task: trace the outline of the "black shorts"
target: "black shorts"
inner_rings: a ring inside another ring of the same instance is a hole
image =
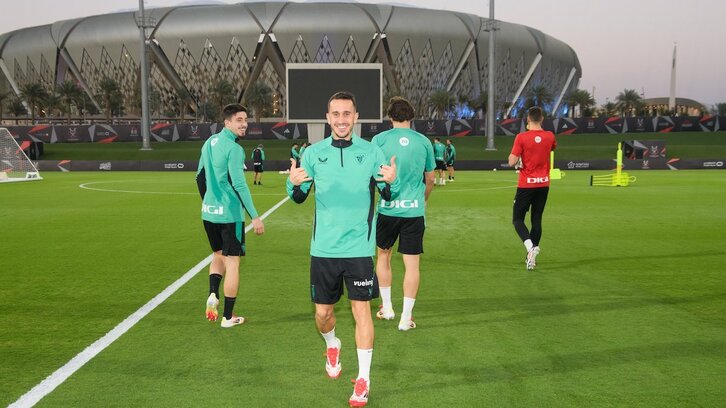
[[[454,160],[452,160],[446,163],[447,168],[449,167],[453,167],[454,165]]]
[[[264,172],[263,165],[263,164],[254,163],[254,172],[259,173],[260,173]]]
[[[410,218],[397,217],[378,214],[376,229],[376,242],[378,247],[384,249],[390,249],[400,235],[398,250],[399,253],[409,255],[418,255],[423,253],[423,239],[425,228],[425,221],[423,216]]]
[[[359,301],[368,301],[379,296],[379,288],[372,257],[340,258],[327,258],[311,256],[310,269],[311,295],[312,301],[317,304],[336,304],[342,295],[344,281],[348,292],[348,299]]]
[[[245,256],[245,243],[244,222],[230,223],[215,223],[203,220],[204,227],[212,250],[216,252],[221,250],[224,256]]]
[[[527,212],[531,209],[534,216],[541,216],[544,210],[548,195],[549,187],[540,187],[536,188],[518,188],[515,197],[513,207],[513,220],[520,219],[524,219]]]
[[[435,170],[446,170],[446,165],[444,161],[442,160],[435,160],[435,165],[436,163]]]

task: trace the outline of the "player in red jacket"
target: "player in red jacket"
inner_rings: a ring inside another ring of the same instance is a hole
[[[508,159],[509,165],[520,168],[518,186],[513,206],[513,223],[515,230],[523,242],[527,251],[526,266],[528,270],[533,270],[536,265],[536,258],[540,251],[539,244],[542,233],[542,217],[547,199],[549,188],[550,152],[556,148],[556,141],[553,133],[542,129],[542,123],[544,116],[542,108],[536,106],[529,109],[527,115],[527,131],[517,135],[511,152]],[[526,213],[531,210],[531,231],[526,227],[524,220]]]

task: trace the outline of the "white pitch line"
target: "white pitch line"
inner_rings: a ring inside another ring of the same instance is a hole
[[[87,347],[68,362],[22,396],[7,408],[32,407],[61,384],[89,361],[119,338],[196,275],[211,262],[213,255],[212,253],[144,305],[125,319],[105,335]],[[260,218],[265,219],[289,199],[287,196],[264,213]],[[245,233],[249,232],[252,228],[251,224],[245,228]]]
[[[129,190],[107,189],[92,187],[88,187],[95,184],[105,183],[122,182],[133,182],[139,180],[119,180],[117,181],[105,181],[91,182],[80,184],[79,187],[80,188],[92,191],[107,192],[129,193],[134,194],[148,194],[171,195],[199,195],[199,192],[165,192],[149,191]],[[276,196],[280,193],[256,193],[255,191],[254,196]]]

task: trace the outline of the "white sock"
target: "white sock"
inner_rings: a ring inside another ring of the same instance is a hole
[[[444,177],[442,177],[441,180],[441,184],[444,185],[446,184],[446,182]]]
[[[415,302],[415,298],[404,297],[403,300],[403,308],[401,316],[401,321],[406,321],[410,320]]]
[[[392,310],[391,293],[391,287],[380,287],[380,294],[382,302],[383,308],[385,310]]]
[[[531,240],[532,239],[528,239],[524,241],[524,245],[526,248],[528,252],[533,248],[533,244]]]
[[[362,349],[358,348],[357,351],[358,358],[359,368],[358,378],[363,378],[369,383],[370,369],[372,358],[373,349]]]
[[[326,333],[321,333],[326,343],[327,348],[336,347],[338,346],[338,343],[337,338],[335,334],[335,328],[333,328],[330,332]]]

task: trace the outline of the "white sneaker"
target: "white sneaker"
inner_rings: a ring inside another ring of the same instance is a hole
[[[331,347],[327,348],[326,353],[326,371],[329,378],[335,379],[339,377],[342,368],[340,362],[340,352],[342,345],[341,341],[336,337],[337,347]]]
[[[385,309],[383,305],[380,305],[378,311],[375,316],[379,319],[387,320],[391,320],[395,317],[395,313],[393,309]]]
[[[234,326],[243,324],[245,322],[245,318],[244,317],[240,317],[233,315],[231,319],[227,319],[223,317],[221,323],[221,327],[226,328],[230,328]]]
[[[369,394],[370,382],[362,378],[358,378],[358,379],[354,381],[354,390],[349,400],[350,407],[362,407],[367,405],[368,395]]]
[[[217,306],[218,308],[219,301],[214,293],[210,293],[210,294],[206,302],[206,318],[210,321],[216,321],[218,317],[218,313]]]
[[[526,264],[527,270],[534,270],[534,269],[536,265],[536,258],[540,252],[540,248],[538,246],[534,246],[528,253],[526,259]]]
[[[413,317],[412,317],[408,319],[404,319],[403,316],[399,323],[398,328],[401,331],[408,331],[408,330],[416,328],[416,324],[413,319]]]

